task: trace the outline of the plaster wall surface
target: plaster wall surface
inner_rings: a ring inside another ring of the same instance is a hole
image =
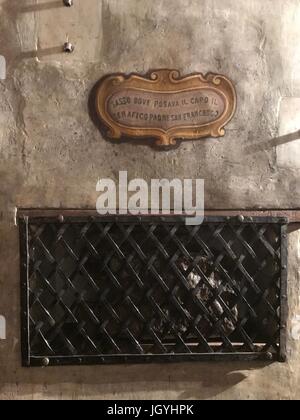
[[[300,397],[300,344],[291,334],[294,319],[300,313],[299,290],[300,234],[297,226],[293,226],[289,235],[289,361],[285,364],[238,363],[166,365],[31,369],[20,368],[19,279],[18,231],[14,221],[16,207],[67,208],[94,208],[97,199],[96,184],[99,177],[117,179],[119,170],[128,170],[129,178],[205,178],[206,206],[210,208],[300,208],[299,120],[300,104],[300,0],[129,0],[74,0],[74,7],[66,8],[57,0],[0,0],[0,54],[6,59],[8,77],[0,82],[0,315],[6,318],[6,340],[0,340],[0,398],[57,398],[107,398],[111,399],[168,398],[272,399]],[[116,144],[104,140],[89,116],[88,99],[94,84],[108,72],[144,73],[157,68],[175,68],[185,74],[197,71],[224,73],[235,83],[238,97],[237,115],[228,126],[226,136],[221,139],[209,139],[185,143],[175,150],[159,152],[146,145]],[[60,51],[67,38],[76,45],[75,54],[67,55]]]

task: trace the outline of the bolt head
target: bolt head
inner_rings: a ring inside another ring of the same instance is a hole
[[[64,48],[63,48],[65,53],[73,53],[75,48],[73,44],[69,42],[67,42],[64,44]]]
[[[60,223],[64,223],[64,216],[63,215],[59,215],[58,219]]]
[[[43,358],[42,363],[43,366],[45,367],[49,366],[50,362],[49,358]]]
[[[243,215],[239,215],[238,217],[238,221],[242,223],[245,221],[245,217]]]
[[[63,0],[63,2],[66,7],[70,7],[73,6],[73,0]]]

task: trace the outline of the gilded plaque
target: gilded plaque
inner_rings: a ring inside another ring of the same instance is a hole
[[[191,140],[206,137],[221,137],[225,135],[224,127],[233,118],[236,108],[236,94],[235,89],[231,81],[223,75],[210,73],[205,76],[199,73],[181,78],[180,73],[174,70],[158,70],[145,77],[134,75],[127,76],[123,74],[111,75],[102,80],[97,89],[96,96],[96,110],[101,121],[109,129],[108,136],[112,139],[119,140],[123,137],[129,137],[138,139],[145,138],[154,138],[158,146],[168,146],[175,145],[178,140]]]

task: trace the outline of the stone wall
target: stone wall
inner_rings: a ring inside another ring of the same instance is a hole
[[[299,288],[300,236],[296,226],[292,226],[289,238],[289,362],[285,364],[200,364],[32,369],[20,368],[18,232],[15,222],[16,207],[94,208],[97,197],[96,182],[101,176],[117,179],[119,170],[128,170],[129,177],[158,178],[204,178],[206,182],[206,205],[210,208],[300,208],[300,189],[298,181],[300,173],[300,0],[120,0],[75,0],[72,8],[63,7],[60,0],[0,0],[0,54],[7,60],[7,79],[0,82],[0,288],[0,315],[5,316],[7,324],[7,340],[0,340],[0,398],[251,398],[264,399],[300,397],[300,345],[290,334],[294,317],[300,315]],[[238,96],[238,112],[228,127],[226,138],[188,142],[175,150],[158,152],[149,147],[123,143],[119,145],[105,141],[89,117],[88,98],[93,85],[107,72],[144,72],[156,68],[176,68],[183,74],[199,71],[224,73],[234,81]],[[74,54],[66,55],[60,51],[67,38],[77,46]]]

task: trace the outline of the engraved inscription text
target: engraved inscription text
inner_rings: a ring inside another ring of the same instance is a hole
[[[135,89],[123,89],[108,98],[107,107],[109,114],[115,122],[123,126],[131,127],[158,128],[165,130],[180,126],[197,126],[210,123],[221,117],[225,110],[225,100],[222,95],[216,91],[205,89],[201,89],[184,92],[146,92]]]

